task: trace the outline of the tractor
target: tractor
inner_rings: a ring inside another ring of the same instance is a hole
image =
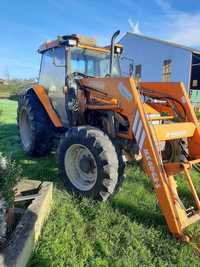
[[[199,197],[190,175],[192,167],[200,172],[200,127],[183,84],[179,83],[160,83],[136,81],[132,76],[133,65],[129,65],[130,77],[123,77],[120,68],[120,57],[123,51],[123,47],[115,41],[120,31],[116,31],[111,39],[111,45],[104,47],[97,47],[95,39],[75,34],[60,36],[55,40],[46,42],[39,47],[38,51],[41,55],[41,61],[39,79],[38,83],[22,91],[19,98],[17,118],[19,132],[22,148],[28,156],[42,156],[50,152],[53,146],[57,143],[59,170],[67,190],[78,195],[104,201],[112,197],[119,189],[124,179],[124,168],[127,160],[134,160],[141,153],[144,171],[152,182],[161,209],[164,215],[170,231],[176,237],[189,242],[192,238],[184,232],[187,227],[200,219],[200,204]],[[195,202],[195,207],[185,207],[178,194],[176,178],[180,173],[184,175]]]

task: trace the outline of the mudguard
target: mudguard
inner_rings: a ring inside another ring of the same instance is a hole
[[[32,88],[43,106],[49,116],[49,117],[56,128],[60,128],[63,127],[63,126],[60,119],[52,106],[52,105],[46,92],[43,86],[39,85],[34,85]]]

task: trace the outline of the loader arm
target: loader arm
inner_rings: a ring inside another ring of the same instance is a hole
[[[137,89],[133,79],[129,78],[100,78],[98,79],[83,79],[81,82],[82,86],[89,88],[94,88],[100,92],[106,97],[110,99],[110,103],[104,103],[100,100],[93,101],[97,96],[97,91],[91,91],[87,103],[89,103],[87,109],[111,109],[115,112],[123,116],[127,117],[130,127],[126,133],[117,133],[118,137],[131,140],[136,140],[142,155],[146,173],[153,183],[158,201],[167,223],[170,231],[174,236],[187,241],[189,238],[184,231],[187,226],[200,219],[200,204],[197,192],[192,182],[189,172],[192,167],[200,162],[200,130],[198,122],[184,87],[182,83],[141,83]],[[188,155],[182,162],[181,157],[174,162],[164,161],[159,147],[164,142],[175,141],[186,140],[188,147]],[[186,210],[178,195],[175,177],[180,173],[184,174],[195,201],[196,207]],[[148,99],[151,99],[150,103]]]
[[[166,220],[171,233],[175,236],[185,240],[189,239],[189,237],[185,235],[184,229],[194,222],[200,220],[200,205],[199,198],[189,173],[193,165],[200,163],[200,130],[198,122],[186,92],[182,83],[141,83],[139,87],[139,93],[132,82],[132,86],[136,108],[133,116],[134,120],[132,128],[140,147],[146,169],[147,174],[153,182],[158,200],[161,208]],[[162,124],[153,124],[148,119],[142,104],[140,94],[144,97],[156,97],[163,99],[163,96],[176,102],[178,111],[180,114],[185,115],[185,121],[169,123],[169,120],[162,120]],[[160,152],[158,148],[158,144],[163,141],[172,140],[180,140],[183,139],[188,141],[188,158],[182,161],[164,163]],[[192,213],[188,213],[178,195],[175,176],[182,172],[185,176],[196,205]],[[142,134],[138,134],[140,123],[142,126]]]

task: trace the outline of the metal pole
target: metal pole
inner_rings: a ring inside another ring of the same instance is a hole
[[[111,39],[111,48],[110,63],[110,68],[109,72],[110,76],[112,76],[112,72],[114,57],[114,50],[115,40],[120,33],[119,29],[118,31],[116,31],[113,35]]]

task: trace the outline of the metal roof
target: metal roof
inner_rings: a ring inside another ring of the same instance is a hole
[[[199,50],[186,46],[172,42],[159,39],[143,35],[130,32],[127,32],[121,39],[120,41],[126,37],[127,35],[131,35],[141,38],[148,40],[149,40],[162,43],[163,44],[172,46],[183,49],[189,51],[193,53],[200,54],[200,50]]]

